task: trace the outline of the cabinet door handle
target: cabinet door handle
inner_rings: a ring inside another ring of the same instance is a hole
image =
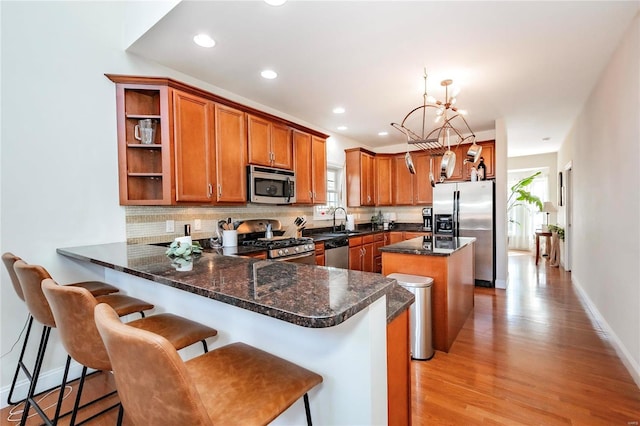
[[[220,196],[222,196],[222,191],[221,184],[218,184],[218,196],[222,197]]]
[[[211,197],[213,193],[212,183],[211,185],[209,182],[208,187],[208,198],[212,198]]]

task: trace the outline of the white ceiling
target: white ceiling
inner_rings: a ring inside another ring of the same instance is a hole
[[[130,47],[129,51],[254,101],[299,118],[333,133],[340,134],[374,148],[406,142],[404,135],[391,127],[390,122],[400,122],[409,111],[422,103],[423,67],[428,67],[428,93],[442,100],[440,81],[450,77],[461,90],[457,106],[468,110],[467,119],[474,132],[492,130],[496,119],[503,118],[507,127],[510,157],[557,151],[626,29],[639,8],[639,1],[503,2],[291,1],[274,8],[261,1],[183,1]],[[210,49],[198,47],[192,41],[194,34],[206,32],[216,40],[216,46]],[[263,80],[259,71],[269,67],[279,73],[277,80]],[[331,113],[335,106],[345,106],[346,113],[339,115]],[[377,136],[379,131],[389,131],[388,137]],[[347,131],[336,130],[339,125],[349,126]]]

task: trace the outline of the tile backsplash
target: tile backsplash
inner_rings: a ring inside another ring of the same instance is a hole
[[[275,219],[279,220],[286,235],[295,235],[296,227],[293,222],[297,216],[304,217],[307,221],[306,229],[330,226],[331,220],[313,221],[313,206],[279,206],[252,204],[246,206],[212,207],[191,207],[169,206],[164,207],[148,206],[125,206],[127,243],[145,244],[167,242],[184,235],[185,224],[191,225],[191,234],[194,239],[202,239],[211,237],[215,232],[215,228],[219,220],[223,220],[231,217],[233,221],[253,219]],[[370,221],[371,215],[380,210],[384,213],[396,211],[398,222],[421,222],[421,207],[383,207],[381,208],[347,208],[348,213],[356,215],[356,223],[365,223]],[[174,232],[166,232],[166,223],[169,219],[174,221]],[[201,230],[195,230],[195,219],[201,220]]]

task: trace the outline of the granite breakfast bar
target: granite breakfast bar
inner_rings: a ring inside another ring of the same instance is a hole
[[[133,297],[141,297],[156,305],[156,311],[172,312],[216,328],[220,334],[208,344],[213,348],[232,342],[242,341],[294,362],[323,376],[324,382],[309,393],[313,420],[318,424],[387,424],[387,324],[407,310],[414,297],[398,286],[395,281],[376,274],[332,268],[204,253],[194,260],[191,270],[178,272],[165,255],[165,248],[151,245],[129,245],[123,242],[99,245],[58,249],[58,253],[72,259],[75,264],[104,274],[104,279]],[[272,424],[300,424],[305,422],[303,402],[297,402]],[[183,353],[184,358],[197,355],[197,350],[188,348]]]

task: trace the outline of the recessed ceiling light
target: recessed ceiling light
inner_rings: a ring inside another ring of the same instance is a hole
[[[286,2],[288,0],[264,0],[265,2],[266,3],[272,6],[280,6]]]
[[[387,136],[388,134],[388,132],[386,131],[382,131],[377,134],[380,136]]]
[[[548,137],[545,137],[541,139],[544,141],[548,141],[552,138]]]
[[[346,111],[344,107],[336,107],[331,111],[336,114],[341,114],[346,112],[344,111]]]
[[[199,34],[193,37],[193,39],[196,44],[202,47],[206,47],[209,48],[215,46],[215,40],[212,39],[209,35],[205,34]]]
[[[347,126],[341,126],[337,127],[337,129],[343,131],[348,129]]]
[[[273,79],[277,78],[278,74],[275,71],[271,70],[264,70],[261,72],[261,76],[266,79]]]

